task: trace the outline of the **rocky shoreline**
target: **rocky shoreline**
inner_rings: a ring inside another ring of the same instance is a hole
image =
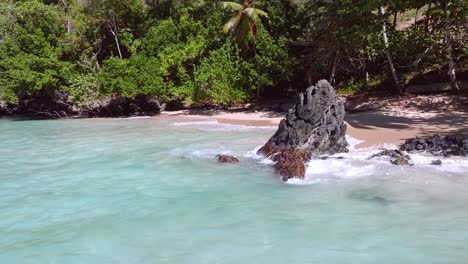
[[[126,98],[114,95],[109,97],[98,99],[86,105],[81,106],[72,102],[67,94],[63,92],[57,92],[53,95],[45,94],[40,94],[33,96],[27,96],[22,98],[18,105],[12,105],[0,100],[0,117],[18,117],[32,119],[50,119],[73,118],[110,117],[119,117],[142,116],[159,114],[164,110],[165,104],[160,102],[157,98],[148,96],[138,96],[133,99]]]
[[[400,146],[400,150],[405,151],[409,153],[428,153],[435,156],[441,156],[445,157],[456,156],[468,157],[468,135],[462,136],[450,136],[434,135],[434,136],[423,138],[419,137],[413,138],[407,140]]]

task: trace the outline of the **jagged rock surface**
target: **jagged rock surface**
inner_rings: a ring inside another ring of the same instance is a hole
[[[325,154],[333,154],[347,151],[348,144],[345,138],[346,130],[346,125],[344,121],[345,112],[343,103],[338,100],[334,89],[327,81],[321,80],[314,86],[308,88],[305,93],[300,95],[299,101],[293,108],[289,110],[286,118],[281,121],[277,131],[269,140],[257,153],[271,157],[276,163],[275,167],[278,173],[280,173],[285,181],[292,177],[304,178],[304,167],[297,164],[297,159],[302,163],[314,157]]]
[[[458,137],[452,136],[447,136],[436,135],[426,138],[412,138],[405,141],[405,143],[400,146],[400,149],[406,151],[410,153],[427,152],[433,155],[438,156],[468,156],[468,136],[462,136]]]
[[[378,157],[387,156],[391,158],[390,162],[394,165],[411,165],[410,162],[411,158],[410,156],[403,153],[399,150],[383,150],[379,152],[368,158],[371,159]]]

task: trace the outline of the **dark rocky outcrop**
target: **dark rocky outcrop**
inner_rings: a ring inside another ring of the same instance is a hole
[[[462,136],[458,137],[454,136],[448,136],[434,135],[434,136],[425,138],[421,138],[417,137],[406,140],[405,143],[400,146],[400,149],[411,153],[426,152],[436,156],[468,156],[468,136]]]
[[[160,103],[156,98],[148,96],[138,96],[134,99],[130,99],[116,96],[98,99],[94,101],[86,106],[78,106],[70,100],[66,92],[56,92],[52,94],[43,92],[37,94],[24,96],[20,100],[17,106],[10,105],[0,100],[0,116],[7,115],[19,116],[34,119],[48,119],[71,118],[102,117],[111,117],[134,116],[151,115],[158,114],[163,111],[165,105]]]
[[[5,101],[1,101],[0,99],[0,117],[2,116],[11,114],[11,111],[8,104]]]
[[[394,164],[395,165],[411,165],[410,163],[411,157],[408,155],[406,155],[399,150],[383,150],[379,152],[368,158],[371,159],[378,157],[387,156],[391,158],[390,163]]]
[[[218,162],[223,163],[228,163],[235,164],[240,162],[238,158],[231,156],[218,154],[216,157],[218,161]]]
[[[21,98],[18,105],[14,108],[10,108],[11,110],[11,114],[23,116],[34,119],[55,119],[68,117],[76,115],[79,113],[79,109],[69,98],[67,93],[62,91],[58,91],[51,94],[43,92],[33,95],[28,95]]]
[[[96,100],[85,107],[82,114],[88,117],[109,117],[132,116],[139,116],[159,114],[160,112],[164,110],[164,104],[160,104],[160,103],[156,98],[147,96],[138,96],[134,99],[131,99],[115,96]]]
[[[294,177],[303,178],[305,171],[303,162],[307,161],[317,156],[327,154],[333,154],[347,151],[348,144],[345,138],[346,126],[344,119],[345,112],[343,103],[338,100],[334,89],[327,81],[321,80],[314,86],[308,88],[305,93],[300,95],[299,101],[293,108],[289,110],[286,118],[282,120],[276,132],[262,148],[257,153],[267,156],[277,162],[274,166],[277,172],[283,176],[283,180],[287,180]]]

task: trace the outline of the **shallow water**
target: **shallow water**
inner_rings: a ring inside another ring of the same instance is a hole
[[[412,167],[393,166],[386,160],[366,160],[376,149],[353,150],[342,160],[334,159],[313,161],[309,164],[306,180],[283,184],[273,173],[266,159],[254,155],[254,149],[266,141],[275,129],[224,125],[211,121],[191,121],[169,118],[150,118],[146,119],[100,119],[44,121],[22,121],[0,120],[0,263],[374,263],[468,263],[468,162],[463,160],[444,160],[441,167],[429,166],[430,157],[417,156]],[[220,153],[241,156],[240,165],[218,165],[213,157]]]

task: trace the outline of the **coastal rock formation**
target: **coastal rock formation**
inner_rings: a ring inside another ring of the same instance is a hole
[[[145,96],[138,96],[133,99],[124,98],[119,96],[114,96],[95,100],[86,106],[80,107],[70,100],[68,94],[62,91],[51,94],[43,92],[32,95],[28,95],[21,98],[18,105],[11,105],[0,100],[0,116],[5,115],[13,115],[25,117],[33,119],[48,119],[71,118],[100,117],[111,117],[134,116],[151,115],[158,114],[164,110],[165,104],[161,104],[155,97]]]
[[[410,163],[411,157],[408,155],[406,155],[399,150],[383,150],[369,157],[369,159],[374,159],[372,158],[378,157],[387,156],[391,158],[390,163],[394,164],[395,165],[411,165]]]
[[[447,136],[436,135],[426,138],[421,138],[417,137],[406,140],[405,143],[400,146],[400,149],[411,153],[426,152],[436,156],[468,156],[468,136],[454,137],[456,136]]]
[[[79,110],[69,98],[66,92],[61,91],[50,94],[43,92],[33,95],[28,95],[21,98],[17,107],[11,111],[13,114],[18,115],[26,116],[35,119],[56,119],[68,117],[78,114]]]
[[[159,114],[160,112],[164,110],[164,104],[160,104],[160,103],[156,98],[147,96],[138,96],[134,99],[130,99],[116,96],[95,100],[87,106],[86,106],[83,112],[85,116],[92,117],[108,117],[131,116],[138,116]]]
[[[217,160],[221,163],[226,163],[235,164],[240,162],[238,158],[232,156],[224,155],[219,154],[219,155],[216,156]]]
[[[9,109],[8,105],[5,101],[1,101],[0,99],[0,116],[2,116],[10,113]]]
[[[348,144],[345,138],[346,126],[344,119],[345,112],[343,103],[338,100],[334,88],[325,80],[321,80],[314,86],[308,88],[305,93],[300,95],[299,101],[293,108],[289,110],[286,118],[281,121],[277,131],[269,140],[258,152],[258,154],[265,155],[276,161],[275,169],[283,176],[283,180],[287,180],[294,177],[303,178],[305,171],[303,162],[309,160],[314,157],[325,154],[333,154],[347,151]]]

